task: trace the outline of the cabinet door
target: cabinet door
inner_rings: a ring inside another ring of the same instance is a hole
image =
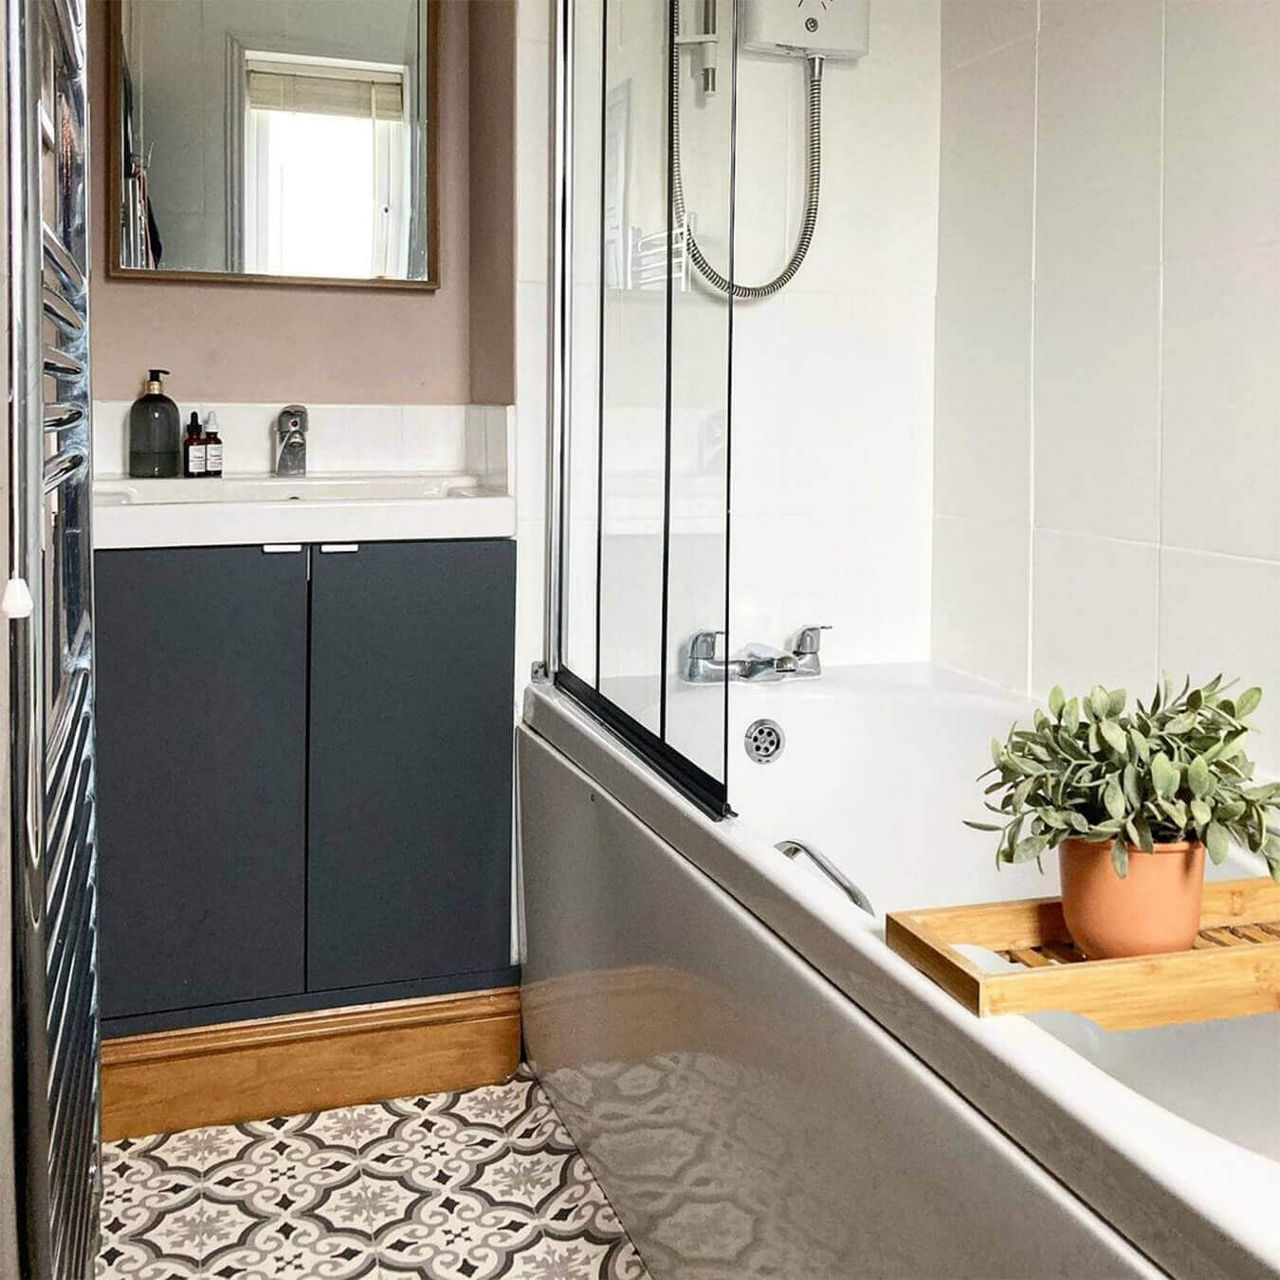
[[[308,985],[312,991],[503,968],[509,957],[514,595],[514,544],[505,540],[363,544],[354,552],[314,553],[312,567],[308,909]]]
[[[304,988],[305,797],[307,584],[305,553],[266,554],[260,547],[105,550],[96,554],[97,620],[98,817],[101,889],[100,935],[103,1015],[117,1017],[301,992]]]

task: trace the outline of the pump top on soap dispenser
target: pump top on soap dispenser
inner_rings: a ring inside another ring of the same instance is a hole
[[[142,395],[131,406],[128,419],[129,475],[134,478],[157,478],[176,477],[180,474],[181,442],[180,416],[176,403],[165,394],[162,376],[170,372],[164,369],[151,369]]]

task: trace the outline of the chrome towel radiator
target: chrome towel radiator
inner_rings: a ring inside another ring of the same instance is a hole
[[[81,1280],[92,1275],[97,1245],[99,1189],[99,1063],[94,795],[90,392],[89,388],[86,57],[84,0],[5,0],[6,31],[9,464],[8,572],[0,602],[9,632],[9,864],[12,876],[12,1180],[18,1274],[26,1280]]]

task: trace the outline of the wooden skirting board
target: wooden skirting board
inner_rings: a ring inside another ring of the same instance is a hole
[[[520,991],[511,987],[105,1040],[102,1052],[102,1135],[108,1140],[279,1116],[421,1093],[469,1088],[506,1080],[518,1066],[520,1050]]]

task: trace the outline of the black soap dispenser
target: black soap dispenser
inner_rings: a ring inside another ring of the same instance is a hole
[[[164,392],[162,376],[170,372],[163,369],[150,369],[143,395],[131,405],[128,426],[129,450],[129,476],[135,478],[156,478],[177,477],[180,472],[181,450],[181,431],[178,407]]]

